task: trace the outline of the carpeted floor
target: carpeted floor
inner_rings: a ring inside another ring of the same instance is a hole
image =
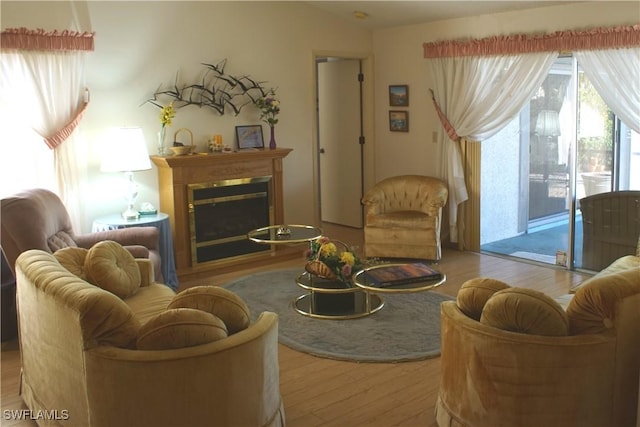
[[[245,300],[255,318],[263,311],[272,311],[279,314],[279,341],[290,348],[317,356],[343,360],[363,362],[398,362],[424,359],[440,355],[440,303],[451,298],[434,292],[425,292],[382,296],[386,305],[378,312],[363,318],[347,320],[331,320],[310,318],[297,313],[292,306],[294,299],[306,292],[295,284],[295,278],[303,270],[289,269],[260,273],[238,279],[224,286]]]

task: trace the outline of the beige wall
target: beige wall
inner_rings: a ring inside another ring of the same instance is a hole
[[[144,103],[161,83],[171,84],[178,70],[185,80],[197,78],[202,70],[201,62],[215,62],[227,58],[227,74],[248,75],[278,88],[282,109],[276,135],[279,146],[293,148],[284,165],[286,203],[285,217],[289,223],[313,223],[315,216],[312,140],[314,115],[313,52],[325,52],[367,55],[372,49],[370,32],[356,27],[300,2],[59,2],[1,2],[2,28],[16,27],[87,30],[96,31],[95,51],[87,56],[87,83],[91,91],[91,104],[83,122],[83,129],[89,148],[87,163],[88,173],[84,227],[87,232],[96,216],[119,212],[124,206],[120,194],[110,190],[120,177],[99,173],[99,158],[103,148],[101,137],[109,127],[126,125],[143,127],[150,152],[155,155],[156,135],[160,125],[157,108]],[[235,125],[260,123],[256,109],[246,107],[237,118],[230,113],[223,116],[195,107],[187,107],[178,111],[170,133],[185,126],[194,132],[195,143],[204,148],[206,139],[214,133],[222,133],[224,142],[232,144]],[[157,178],[155,170],[135,173],[142,185],[139,201],[149,201],[157,205]]]
[[[422,43],[453,39],[480,38],[503,34],[528,33],[545,33],[568,29],[583,29],[600,26],[631,25],[640,23],[640,3],[635,1],[619,2],[605,2],[578,3],[513,12],[481,16],[382,30],[374,32],[375,80],[375,124],[376,146],[375,178],[379,180],[389,176],[406,173],[440,174],[440,154],[443,138],[443,132],[434,109],[428,90],[431,84],[426,61],[423,57]],[[408,84],[410,88],[410,105],[407,109],[410,113],[410,133],[389,132],[388,127],[388,84]],[[438,143],[432,143],[433,132],[438,132]]]
[[[293,152],[285,161],[286,221],[293,223],[313,223],[316,219],[313,140],[314,116],[313,53],[363,57],[373,53],[374,123],[367,146],[375,152],[366,155],[371,172],[367,179],[368,184],[388,176],[404,173],[439,174],[442,132],[428,94],[429,80],[426,63],[422,56],[422,42],[521,32],[541,32],[597,26],[638,23],[639,3],[590,2],[381,30],[373,33],[360,29],[300,2],[19,2],[1,1],[1,28],[16,27],[87,30],[96,31],[96,49],[87,59],[87,83],[91,90],[91,104],[83,122],[83,135],[88,143],[84,231],[88,231],[93,217],[119,211],[123,204],[119,194],[109,191],[118,177],[99,173],[100,154],[104,149],[102,136],[109,127],[127,125],[143,126],[151,154],[155,152],[155,136],[159,126],[158,109],[143,103],[161,83],[170,84],[179,70],[185,80],[197,77],[201,70],[200,63],[228,58],[227,73],[248,74],[277,88],[283,105],[276,137],[280,146],[294,148]],[[209,111],[188,107],[178,112],[172,131],[185,126],[192,130],[197,144],[203,147],[209,134],[222,133],[225,142],[232,143],[235,125],[258,123],[256,110],[246,109],[236,118],[231,113],[221,117]],[[388,89],[389,84],[408,84],[410,88],[410,133],[388,132]],[[153,170],[136,174],[143,185],[139,200],[157,203],[157,173]],[[433,131],[438,133],[439,143],[431,143]]]

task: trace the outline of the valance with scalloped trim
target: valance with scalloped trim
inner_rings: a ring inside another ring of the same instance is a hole
[[[25,28],[10,28],[2,31],[0,38],[0,47],[3,49],[26,50],[36,50],[49,51],[53,50],[80,51],[94,51],[94,39],[95,33],[91,32],[78,32],[69,30],[57,31],[47,31],[43,29],[32,30]]]
[[[453,40],[425,43],[423,45],[425,58],[504,55],[539,52],[563,51],[595,50],[636,47],[640,45],[640,25],[620,26],[606,28],[602,27],[581,31],[560,31],[552,33],[539,35],[520,34],[500,36],[494,36],[481,39],[465,40]]]

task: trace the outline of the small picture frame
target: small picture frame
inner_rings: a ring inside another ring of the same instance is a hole
[[[390,131],[395,132],[409,132],[409,111],[389,111],[389,125]]]
[[[261,125],[244,125],[240,126],[235,127],[238,146],[238,150],[247,149],[251,149],[264,148],[263,130]]]
[[[389,85],[389,106],[409,106],[409,89],[408,85]]]

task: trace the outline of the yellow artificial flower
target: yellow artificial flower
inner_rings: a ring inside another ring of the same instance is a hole
[[[340,257],[340,261],[352,267],[355,263],[355,257],[353,253],[349,252],[343,252]]]
[[[175,111],[173,107],[173,102],[171,102],[171,103],[161,109],[160,118],[161,123],[163,127],[167,126],[171,126],[172,122],[172,120],[175,116],[176,115]]]
[[[325,244],[320,248],[320,252],[321,256],[324,256],[329,257],[333,255],[337,252],[337,249],[334,243],[330,242]]]

